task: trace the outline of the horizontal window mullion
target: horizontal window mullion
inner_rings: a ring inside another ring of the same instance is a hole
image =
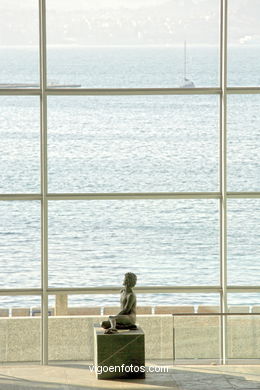
[[[222,287],[218,286],[137,286],[134,290],[137,294],[141,294],[146,293],[148,294],[153,293],[220,293]],[[75,288],[48,288],[48,295],[56,294],[60,295],[65,294],[71,295],[76,294],[76,295],[81,294],[117,294],[121,292],[122,286],[110,286],[106,287],[97,287]]]
[[[182,95],[217,94],[221,93],[221,88],[66,88],[68,89],[60,88],[46,88],[46,94],[51,95],[94,95],[98,95],[102,96],[107,95]]]
[[[0,289],[0,296],[13,296],[26,295],[30,295],[32,296],[37,295],[41,296],[42,294],[42,289],[32,288],[33,289],[27,288],[29,289]]]
[[[213,95],[220,95],[222,92],[221,88],[156,88],[95,88],[97,89],[89,88],[47,88],[44,93],[51,96],[85,96],[98,96],[115,95],[119,96],[130,95]],[[0,88],[0,96],[15,95],[26,96],[24,95],[33,96],[40,96],[43,92],[39,85],[39,88]],[[260,94],[260,87],[226,87],[226,94]]]
[[[244,285],[246,286],[227,286],[227,291],[230,293],[250,293],[259,292],[260,294],[260,285],[258,286],[248,286]]]
[[[180,193],[174,193],[166,192],[164,193],[96,193],[62,194],[48,194],[47,196],[48,200],[103,200],[138,199],[219,199],[221,194],[217,193],[204,192],[206,193],[184,193],[186,192]]]
[[[16,201],[27,200],[40,200],[42,199],[42,195],[40,194],[0,194],[0,201],[4,201],[6,200],[8,201],[12,200]]]
[[[260,198],[260,192],[227,192],[227,197],[230,198]]]
[[[145,293],[214,293],[221,293],[221,286],[139,286],[135,288],[135,292],[140,294]],[[86,294],[115,294],[119,293],[122,287],[120,286],[113,286],[101,287],[97,286],[98,287],[76,287],[60,288],[50,287],[46,290],[50,296],[54,294],[59,295],[66,294],[70,295],[77,294],[75,295]],[[43,291],[42,289],[32,288],[24,289],[0,289],[0,296],[23,295],[42,295]],[[245,285],[243,286],[227,286],[228,293],[245,293],[260,292],[260,286],[249,286]]]
[[[123,199],[127,200],[136,199],[221,199],[221,194],[217,192],[182,192],[178,193],[172,192],[154,193],[149,193],[75,193],[65,194],[61,193],[53,194],[47,194],[46,197],[47,200],[118,200]],[[42,200],[42,194],[0,194],[0,201],[9,201],[14,200],[18,201],[23,200]],[[249,199],[260,198],[260,192],[227,192],[227,198],[233,199]]]
[[[212,94],[221,94],[221,88],[155,88],[99,88],[95,89],[91,88],[45,88],[47,89],[43,92],[47,95],[54,96],[52,95],[65,96],[71,96],[69,95],[78,96],[84,95],[91,96],[122,95],[198,95],[203,94],[207,95]],[[41,95],[43,90],[39,87],[40,88],[0,88],[0,95]]]
[[[260,87],[227,87],[226,89],[226,93],[231,94],[260,94]]]
[[[11,95],[18,96],[39,96],[41,95],[41,91],[40,87],[38,88],[0,88],[0,96],[2,95],[7,96]]]

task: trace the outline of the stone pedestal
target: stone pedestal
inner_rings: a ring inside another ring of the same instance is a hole
[[[145,343],[144,332],[139,326],[137,330],[120,330],[114,334],[104,334],[104,329],[98,324],[94,324],[94,364],[96,368],[96,377],[99,379],[133,378],[145,378]]]

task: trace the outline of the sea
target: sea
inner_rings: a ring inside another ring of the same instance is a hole
[[[220,141],[219,122],[220,100],[218,95],[63,96],[48,96],[48,193],[71,193],[204,192],[218,192],[220,187],[219,169]],[[48,232],[49,236],[48,257],[49,287],[97,287],[120,286],[125,272],[137,273],[137,286],[217,286],[220,282],[220,205],[217,199],[132,199],[128,200],[51,200],[48,206]],[[166,46],[130,47],[53,47],[47,49],[47,76],[49,85],[72,85],[78,88],[157,88],[180,87],[183,83],[183,48]],[[0,194],[40,194],[40,100],[38,96],[0,95]],[[0,288],[39,288],[41,284],[40,200],[22,201],[0,201],[0,257],[1,267]],[[235,95],[227,96],[227,189],[232,192],[260,191],[259,149],[260,137],[260,95]],[[260,198],[250,199],[229,199],[227,228],[228,240],[228,284],[232,286],[251,286],[260,284],[260,239],[259,222]],[[34,47],[0,47],[0,84],[15,84],[20,83],[39,84],[39,52]],[[220,84],[219,47],[188,47],[186,77],[198,87],[216,88]],[[228,86],[260,86],[260,46],[230,47],[228,59]],[[145,305],[219,305],[219,294],[159,294],[138,294],[138,303]],[[68,297],[70,305],[103,306],[118,304],[118,295],[81,294]],[[0,307],[30,307],[40,305],[39,297],[21,296],[0,296]],[[260,293],[230,293],[227,300],[230,305],[260,305]],[[50,304],[55,300],[50,295]]]

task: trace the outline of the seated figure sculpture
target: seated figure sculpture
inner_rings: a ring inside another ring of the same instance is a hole
[[[112,334],[117,332],[117,329],[137,329],[135,324],[136,320],[136,297],[132,289],[135,286],[137,278],[134,273],[129,272],[126,273],[124,278],[123,285],[124,286],[121,290],[120,295],[121,293],[120,300],[121,310],[117,315],[113,315],[109,316],[109,321],[103,321],[101,324],[102,327],[106,329],[105,334]]]

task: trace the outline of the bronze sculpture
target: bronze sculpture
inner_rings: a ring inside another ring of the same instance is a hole
[[[136,324],[135,326],[136,320],[136,296],[132,289],[135,285],[137,280],[136,274],[129,272],[125,274],[123,283],[123,287],[120,292],[120,303],[121,309],[119,313],[115,316],[111,315],[108,321],[103,321],[101,324],[102,327],[106,329],[105,334],[112,334],[117,332],[117,329],[137,329]]]

